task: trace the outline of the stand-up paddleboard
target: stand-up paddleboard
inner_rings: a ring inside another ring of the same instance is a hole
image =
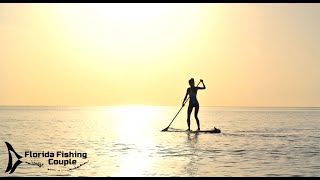
[[[178,129],[170,128],[166,131],[161,131],[164,132],[180,132],[195,133],[221,133],[221,130],[217,128],[216,128],[209,130],[201,130],[199,131],[195,130],[196,131],[190,130],[190,131]]]

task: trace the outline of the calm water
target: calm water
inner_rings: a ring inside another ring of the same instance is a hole
[[[222,134],[196,134],[184,132],[161,132],[171,121],[181,107],[136,106],[103,107],[19,107],[1,106],[0,111],[0,176],[224,176],[320,176],[320,108],[245,108],[201,107],[199,114],[202,129],[221,128]],[[76,166],[48,165],[48,157],[33,158],[25,157],[25,151],[41,152],[74,151],[87,153],[87,159],[78,158],[76,163],[88,162],[79,168],[70,171],[65,167],[74,167]],[[5,141],[10,143],[18,154],[23,156],[23,161],[12,174],[4,173],[8,164],[8,153]],[[179,114],[170,127],[178,129],[187,129],[186,118],[186,107]],[[45,164],[41,167],[24,163],[31,160]],[[196,120],[192,116],[191,123],[191,129],[196,130]]]

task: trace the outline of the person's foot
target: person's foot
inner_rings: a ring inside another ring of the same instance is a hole
[[[188,131],[190,131],[190,129],[185,130]]]
[[[199,128],[195,131],[200,131],[200,128]]]

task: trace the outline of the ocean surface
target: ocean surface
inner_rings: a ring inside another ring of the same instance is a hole
[[[54,106],[50,107],[0,106],[0,176],[135,176],[176,176],[187,177],[192,176],[231,177],[272,177],[285,176],[320,177],[320,108],[273,108],[251,107],[200,107],[199,116],[202,130],[209,130],[215,127],[223,131],[218,134],[175,132],[160,132],[167,127],[181,107],[153,106],[66,107]],[[185,106],[170,126],[171,128],[183,130],[187,130],[186,115],[187,108]],[[12,150],[8,151],[5,141],[9,143],[17,154],[22,155],[21,162],[11,174],[6,169],[13,170],[12,166],[18,159]],[[192,113],[191,122],[191,129],[196,130],[197,126]],[[68,157],[58,157],[57,152],[69,153]],[[12,164],[8,167],[9,153],[11,153]],[[84,155],[77,157],[71,157],[73,152]],[[59,162],[68,163],[70,164],[59,164]],[[46,156],[52,153],[52,157]]]

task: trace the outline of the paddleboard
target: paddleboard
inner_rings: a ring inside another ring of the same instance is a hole
[[[162,131],[165,132],[179,132],[194,133],[221,133],[221,130],[217,128],[209,130],[205,130],[195,131],[192,130],[190,131],[178,129],[169,128],[171,129],[166,130],[168,131]]]

